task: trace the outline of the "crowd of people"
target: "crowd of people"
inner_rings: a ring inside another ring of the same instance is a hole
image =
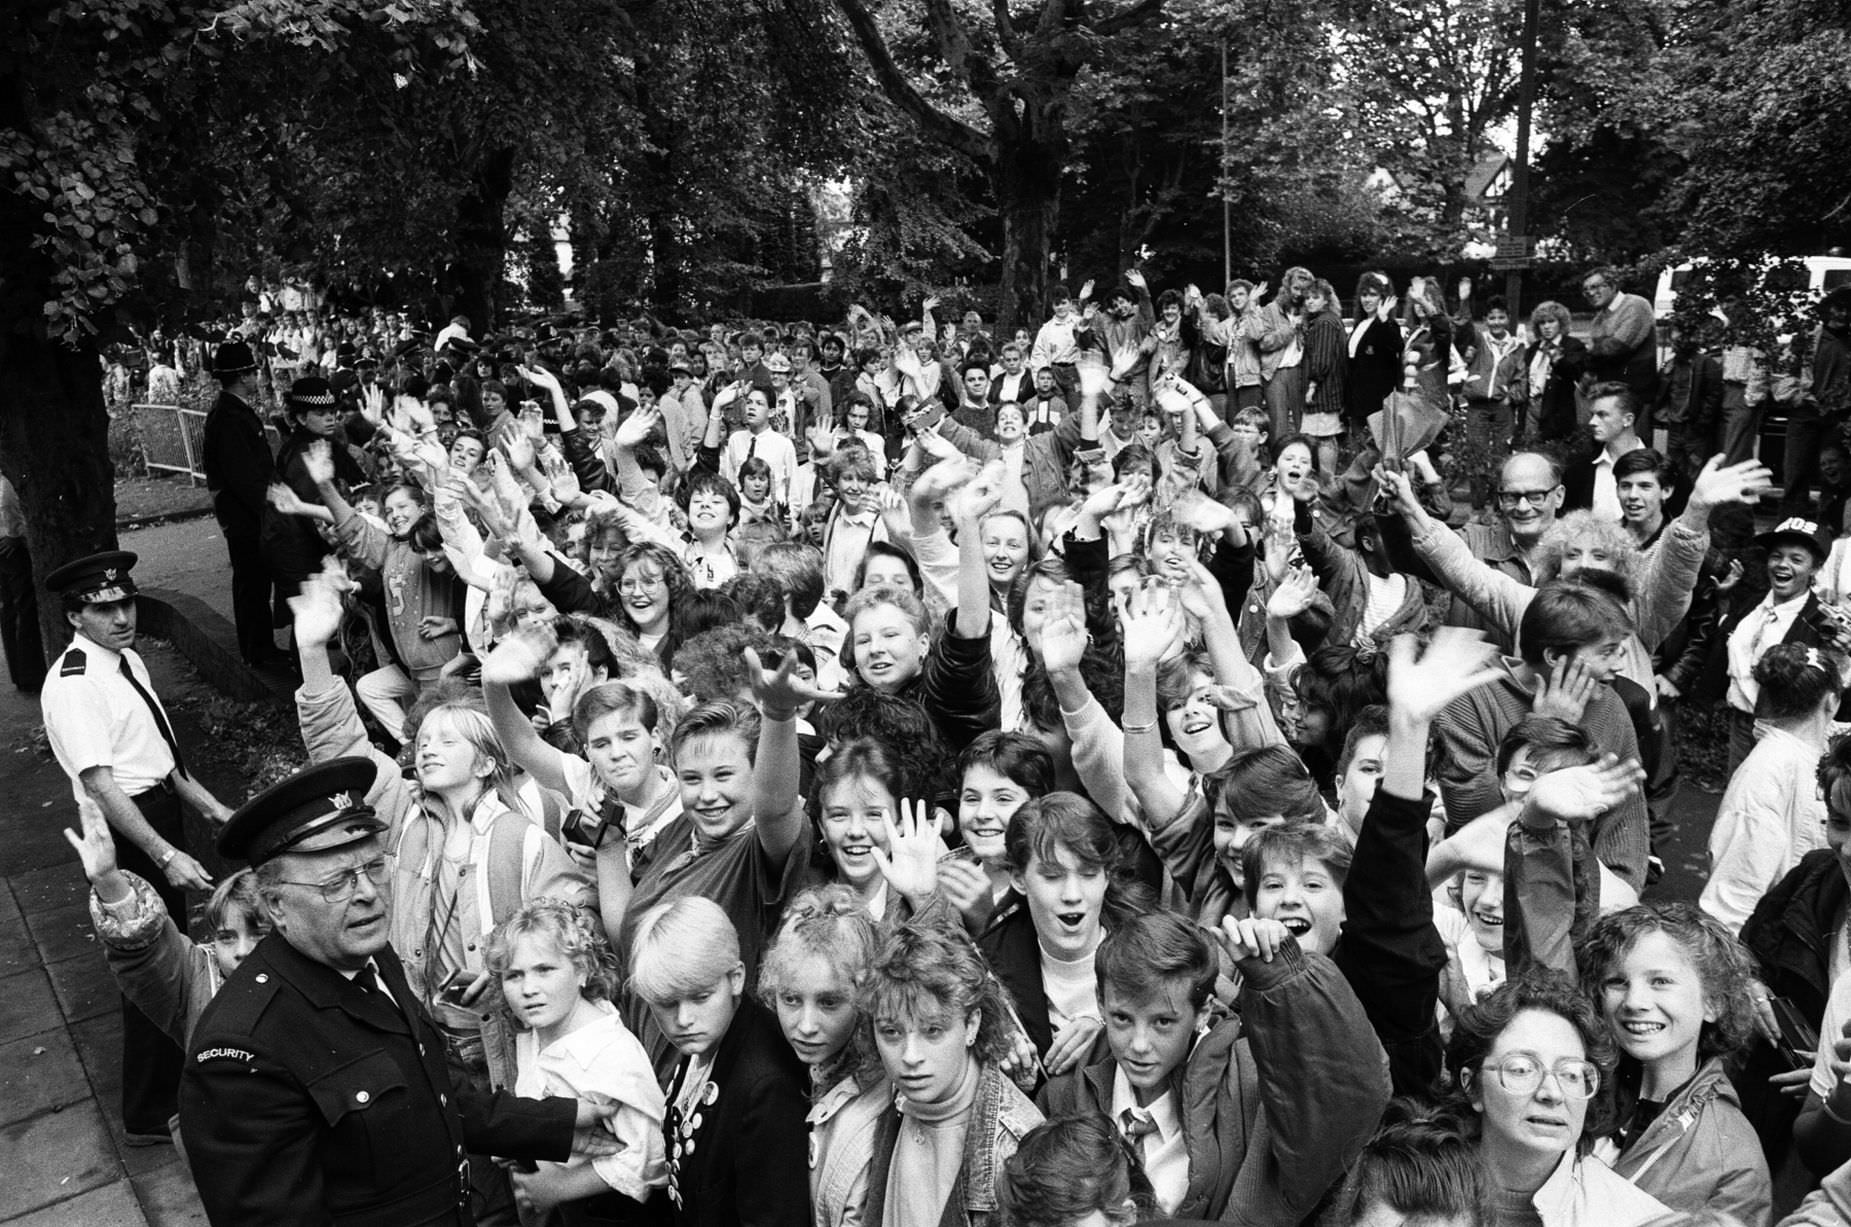
[[[232,810],[195,782],[133,655],[132,557],[86,560],[56,577],[77,638],[44,684],[48,732],[76,786],[95,918],[129,1001],[173,1047],[171,1076],[137,1081],[129,1130],[153,1136],[169,1111],[212,1221],[1094,1226],[1156,1220],[1581,1226],[1851,1221],[1851,741],[1832,737],[1851,658],[1851,617],[1841,608],[1851,305],[1838,295],[1782,354],[1740,342],[1725,312],[1704,336],[1669,335],[1609,269],[1583,279],[1591,324],[1549,301],[1517,328],[1504,301],[1370,272],[1351,296],[1297,267],[1270,286],[1055,288],[1045,322],[994,338],[977,312],[896,322],[858,307],[829,325],[537,327],[478,337],[462,316],[434,330],[385,311],[248,315],[203,360],[224,388],[206,424],[205,463],[229,557],[240,648],[255,666],[291,670],[309,769]],[[1723,711],[1729,773],[1699,905],[1654,900],[1675,823],[1680,713]],[[1755,523],[1773,474],[1752,456],[1759,414],[1774,404],[1792,421],[1778,517]],[[159,811],[201,809],[240,870],[215,885]],[[111,727],[84,716],[111,701],[130,713],[152,769],[110,781]],[[207,945],[188,942],[181,890],[210,888]]]

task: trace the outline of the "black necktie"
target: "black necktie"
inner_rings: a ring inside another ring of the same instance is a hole
[[[168,746],[173,757],[176,773],[187,776],[184,760],[176,739],[160,706],[151,694],[136,677],[127,658],[123,657],[120,662],[120,672],[147,706],[161,736]]]
[[[350,982],[363,991],[369,993],[376,993],[380,992],[380,985],[373,964],[369,961],[358,970]]]

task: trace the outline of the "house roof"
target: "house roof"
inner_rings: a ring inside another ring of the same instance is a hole
[[[1509,164],[1510,159],[1502,153],[1492,153],[1481,158],[1467,174],[1464,186],[1467,197],[1471,199],[1481,199],[1486,197],[1490,188]]]

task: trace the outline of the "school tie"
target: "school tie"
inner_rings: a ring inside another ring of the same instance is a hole
[[[1120,1117],[1122,1130],[1127,1141],[1142,1154],[1142,1139],[1158,1132],[1158,1126],[1151,1114],[1146,1110],[1129,1106],[1121,1112]]]
[[[168,746],[174,760],[175,772],[184,776],[188,774],[180,748],[160,705],[136,677],[127,658],[120,659],[120,670],[122,675],[146,705],[162,738]]]
[[[1751,664],[1758,662],[1765,651],[1769,647],[1768,638],[1778,616],[1773,607],[1769,606],[1764,612],[1761,624],[1757,629],[1751,643],[1749,657]]]

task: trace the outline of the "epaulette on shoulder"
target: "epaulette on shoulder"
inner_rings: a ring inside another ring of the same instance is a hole
[[[250,1040],[280,989],[279,978],[272,972],[253,978],[240,978],[227,982],[212,999],[200,1021],[197,1031],[197,1048],[191,1059],[198,1064],[223,1059],[249,1063],[255,1059]]]
[[[87,660],[84,652],[81,648],[72,647],[65,652],[60,672],[60,677],[81,676],[87,671]]]

